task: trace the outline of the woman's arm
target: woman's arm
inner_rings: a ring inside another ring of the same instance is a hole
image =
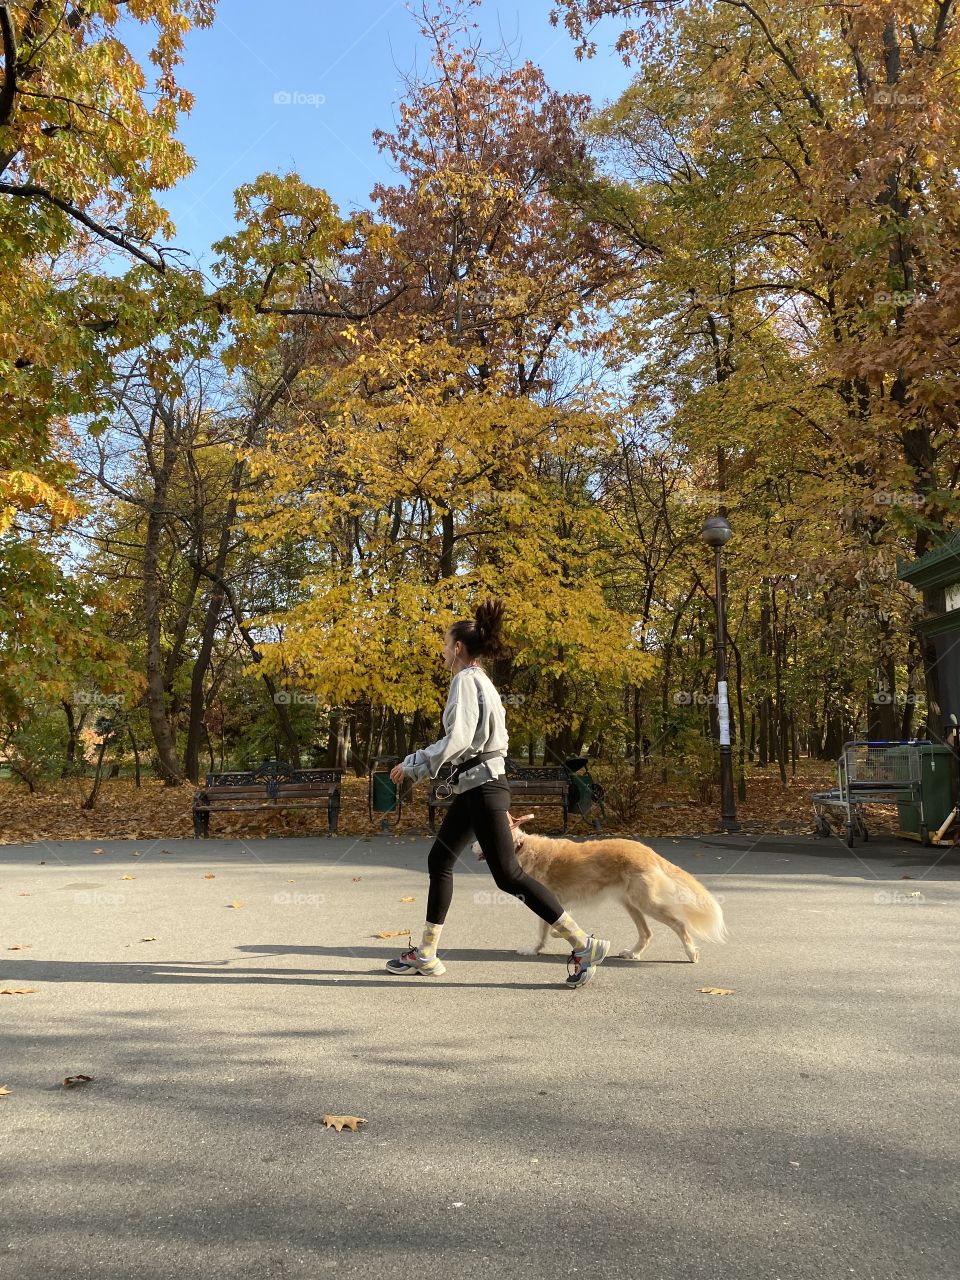
[[[433,744],[410,754],[401,763],[404,774],[420,781],[436,775],[443,764],[469,758],[479,719],[479,701],[476,681],[471,675],[461,679],[463,673],[458,673],[452,683],[443,717],[443,724],[447,732],[445,737]]]

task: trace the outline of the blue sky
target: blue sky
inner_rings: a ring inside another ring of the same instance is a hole
[[[391,177],[389,167],[370,139],[374,128],[392,129],[404,72],[427,67],[429,55],[403,0],[220,0],[213,27],[190,33],[178,80],[197,97],[192,114],[181,121],[180,136],[197,165],[190,177],[159,197],[177,224],[176,243],[209,263],[209,246],[233,228],[233,190],[263,172],[297,170],[306,181],[326,189],[343,211],[366,205],[373,184]],[[588,94],[599,104],[618,95],[629,82],[629,74],[610,47],[616,32],[612,26],[595,59],[577,62],[569,34],[548,22],[554,0],[483,0],[474,16],[487,43],[498,47],[503,37],[519,61],[529,59],[542,67],[551,88]],[[145,34],[127,32],[130,45],[144,63]],[[292,95],[288,104],[274,102],[277,93]]]

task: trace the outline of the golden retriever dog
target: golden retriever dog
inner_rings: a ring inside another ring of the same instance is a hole
[[[530,814],[515,820],[509,814],[517,856],[523,870],[553,891],[569,911],[572,905],[591,905],[602,900],[615,900],[624,907],[639,931],[635,947],[619,952],[622,958],[639,959],[651,941],[651,932],[645,916],[663,923],[677,934],[691,963],[699,960],[695,938],[722,943],[728,935],[719,903],[696,878],[638,841],[615,838],[577,842],[527,833],[520,825],[534,816]],[[539,937],[534,945],[518,949],[520,954],[541,954],[546,946],[550,925],[541,921]],[[483,860],[479,844],[474,842],[473,851]]]

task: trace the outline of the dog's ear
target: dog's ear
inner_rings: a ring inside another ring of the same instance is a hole
[[[524,822],[534,819],[535,815],[531,813],[515,819],[508,811],[507,815],[511,826],[513,828],[520,826]]]

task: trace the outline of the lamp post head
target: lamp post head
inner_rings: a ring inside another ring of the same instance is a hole
[[[715,549],[722,548],[732,536],[732,528],[723,516],[713,516],[706,519],[700,533],[701,539],[709,546]]]

